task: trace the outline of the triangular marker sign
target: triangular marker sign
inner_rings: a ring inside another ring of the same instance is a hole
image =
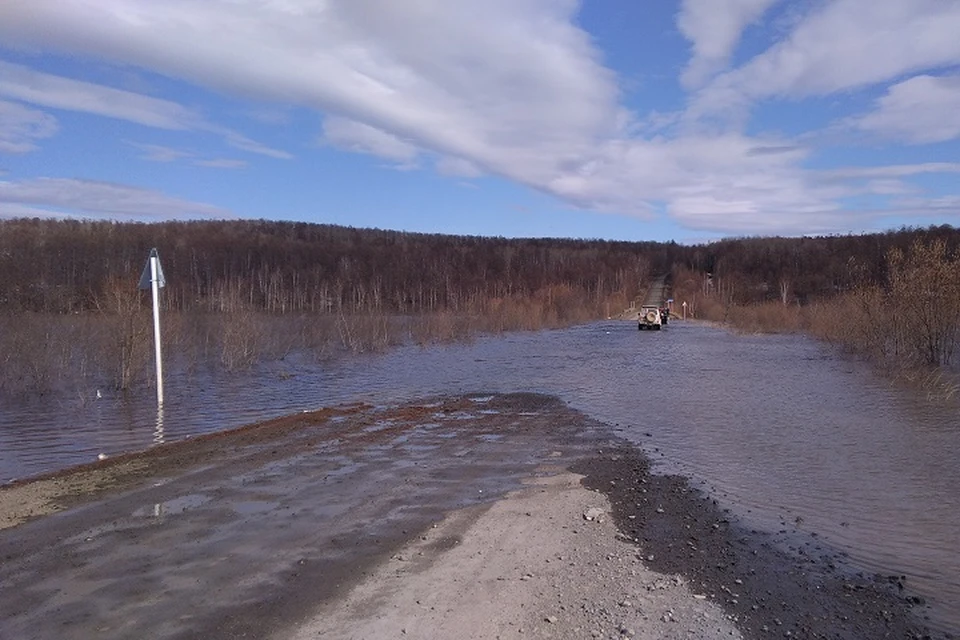
[[[159,289],[165,287],[165,279],[156,247],[150,250],[151,251],[139,281],[138,289],[143,290],[149,290],[152,286],[151,259],[157,258],[157,284]]]

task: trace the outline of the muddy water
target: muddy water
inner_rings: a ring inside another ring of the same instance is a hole
[[[426,349],[408,348],[332,366],[292,361],[271,365],[253,375],[219,379],[199,374],[177,373],[166,380],[167,403],[159,416],[149,394],[129,399],[102,393],[1,408],[0,417],[0,481],[31,475],[109,454],[304,409],[359,399],[383,405],[415,396],[468,392],[535,391],[558,395],[573,406],[616,427],[622,435],[642,445],[666,471],[684,472],[758,527],[813,533],[849,554],[854,563],[871,571],[907,576],[906,584],[933,604],[929,612],[939,624],[960,630],[960,464],[960,415],[955,404],[938,403],[890,386],[864,368],[801,336],[736,336],[716,328],[678,323],[659,333],[638,332],[631,323],[606,323],[566,330],[483,339],[471,344]]]

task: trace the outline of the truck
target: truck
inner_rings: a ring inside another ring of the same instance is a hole
[[[639,330],[660,330],[663,324],[663,317],[660,308],[655,305],[645,305],[640,308],[638,327]]]

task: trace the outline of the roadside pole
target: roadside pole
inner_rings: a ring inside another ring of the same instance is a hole
[[[163,404],[163,387],[159,303],[159,288],[165,287],[165,280],[159,259],[157,248],[152,248],[148,260],[140,279],[139,289],[144,290],[148,288],[152,290],[156,372],[157,403],[160,408]]]

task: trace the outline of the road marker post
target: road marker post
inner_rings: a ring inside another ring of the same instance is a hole
[[[157,398],[158,408],[163,406],[163,387],[159,303],[159,289],[165,286],[165,279],[160,263],[157,248],[152,248],[147,263],[141,275],[138,287],[141,290],[152,290],[156,371],[157,387]]]

